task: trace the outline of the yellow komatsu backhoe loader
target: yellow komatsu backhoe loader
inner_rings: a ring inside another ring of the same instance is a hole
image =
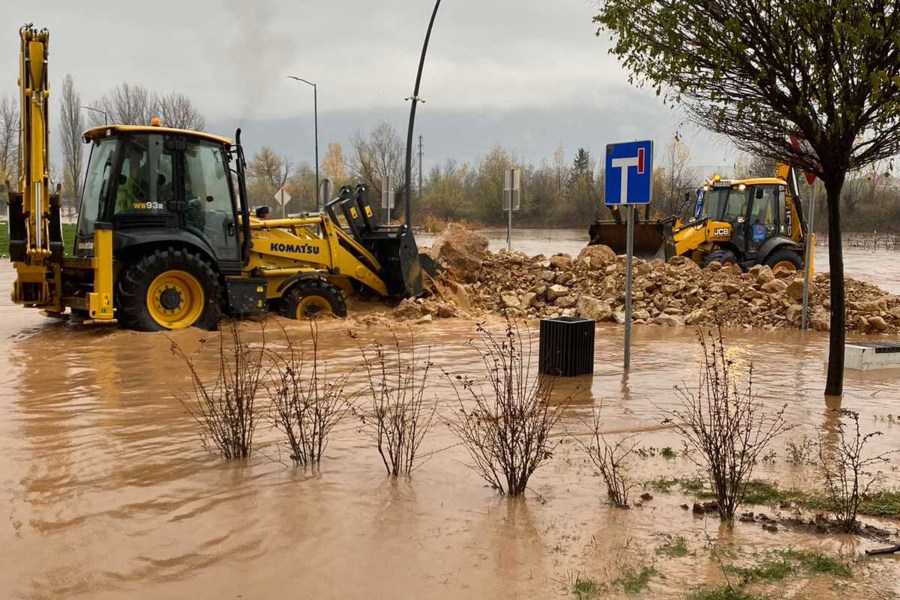
[[[235,140],[206,133],[161,127],[158,121],[148,126],[110,125],[92,128],[83,135],[91,149],[71,257],[63,257],[58,194],[49,194],[47,126],[49,99],[47,72],[48,32],[27,26],[21,29],[20,82],[23,130],[20,141],[20,192],[10,192],[10,256],[17,273],[12,295],[14,302],[42,309],[50,316],[74,316],[88,322],[118,322],[126,327],[146,331],[189,327],[214,328],[223,313],[237,317],[275,310],[296,319],[321,311],[346,315],[345,295],[361,289],[392,298],[416,295],[422,292],[422,270],[415,239],[408,227],[375,225],[364,185],[345,189],[325,206],[327,211],[293,219],[260,220],[251,216],[245,182],[245,164],[239,129]]]
[[[693,218],[685,224],[674,217],[635,223],[634,254],[646,258],[659,257],[667,260],[673,256],[685,256],[704,266],[714,261],[739,265],[744,269],[760,264],[797,270],[803,268],[806,242],[809,237],[793,169],[779,164],[777,176],[726,181],[717,177],[708,181],[698,190]],[[625,223],[613,221],[597,221],[589,227],[590,244],[606,244],[619,254],[626,252]]]

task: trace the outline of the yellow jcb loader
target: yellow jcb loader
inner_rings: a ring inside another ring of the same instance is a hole
[[[660,257],[667,260],[673,256],[685,256],[703,266],[715,261],[725,264],[736,264],[745,270],[757,264],[798,270],[803,268],[806,242],[809,236],[793,169],[779,164],[777,177],[736,180],[722,180],[717,176],[698,189],[692,221],[684,223],[672,216],[658,221],[636,222],[634,228],[634,255],[646,258]],[[597,221],[589,227],[590,243],[607,245],[620,255],[626,250],[626,224],[617,219],[613,221]]]
[[[206,133],[161,127],[157,119],[151,126],[109,125],[88,129],[83,138],[91,147],[71,257],[63,254],[58,192],[50,194],[47,122],[50,102],[47,72],[48,32],[27,26],[21,29],[20,82],[22,124],[19,148],[19,191],[9,194],[9,253],[17,274],[12,293],[14,302],[41,309],[50,316],[73,316],[87,322],[115,322],[132,329],[148,331],[189,327],[214,328],[223,313],[237,317],[275,310],[297,319],[318,311],[346,315],[345,295],[363,289],[381,296],[403,297],[422,293],[422,270],[415,238],[406,226],[376,226],[364,187],[346,188],[326,205],[326,211],[298,218],[259,220],[250,215],[245,178],[245,161],[238,130],[235,140]]]

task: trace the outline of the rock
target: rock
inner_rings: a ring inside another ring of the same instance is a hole
[[[393,312],[395,318],[403,320],[413,320],[421,318],[423,315],[423,311],[421,305],[415,302],[413,299],[407,298],[400,302]]]
[[[731,264],[729,268],[732,274],[739,276],[743,274],[743,272],[740,266],[736,264]]]
[[[605,245],[593,245],[585,247],[581,250],[577,258],[577,262],[586,266],[592,269],[599,269],[616,263],[616,254],[611,248]]]
[[[810,323],[812,327],[815,331],[819,331],[826,332],[830,331],[830,319],[826,316],[821,316],[817,315],[810,318]]]
[[[722,270],[723,266],[721,262],[717,261],[711,261],[706,267],[706,269],[712,272],[717,272]]]
[[[646,501],[653,500],[653,495],[647,492],[645,492],[640,495],[641,500]]]
[[[569,284],[576,278],[573,273],[569,271],[565,271],[561,272],[558,272],[555,279],[555,283],[564,284],[562,285]]]
[[[650,313],[645,309],[641,309],[632,311],[632,320],[642,320],[646,321],[646,320],[650,319]]]
[[[787,308],[785,316],[788,322],[793,325],[797,325],[800,323],[802,315],[802,306],[798,304],[793,304]]]
[[[576,311],[582,318],[589,319],[596,321],[606,321],[612,319],[612,310],[608,303],[602,301],[592,296],[581,295],[578,299],[576,306]]]
[[[564,296],[561,296],[556,299],[554,303],[555,307],[566,309],[575,307],[577,302],[577,298],[572,295],[568,295]]]
[[[735,294],[741,291],[741,287],[735,283],[727,282],[722,285],[722,291],[728,294]]]
[[[571,290],[567,287],[563,285],[558,284],[554,284],[547,289],[546,295],[547,299],[552,302],[560,297],[569,295]]]
[[[550,267],[555,269],[560,270],[568,269],[572,267],[573,261],[571,257],[567,254],[557,254],[550,257]]]
[[[553,271],[547,270],[541,273],[541,279],[548,283],[553,283],[555,279],[556,275]]]
[[[772,279],[766,283],[761,286],[761,290],[770,294],[774,294],[783,292],[787,289],[789,284],[786,281],[778,279]]]
[[[487,255],[488,240],[482,236],[471,232],[461,225],[454,223],[450,223],[435,240],[430,252],[433,259],[438,260],[451,269],[459,281],[469,283],[477,281],[481,275],[483,263]]]
[[[869,318],[869,325],[873,330],[878,331],[884,331],[888,329],[888,325],[884,319],[880,316],[873,316]]]
[[[634,258],[633,268],[634,272],[638,275],[645,275],[651,272],[652,268],[648,262],[641,259]]]
[[[671,314],[662,314],[655,319],[653,322],[659,325],[674,326],[684,326],[685,322],[683,318],[679,316]]]
[[[501,296],[501,302],[505,308],[521,309],[523,306],[521,298],[517,294],[509,293],[502,293]]]
[[[705,309],[701,308],[693,311],[685,318],[685,325],[692,325],[702,323],[706,318],[708,313]]]
[[[887,300],[882,298],[883,299],[875,300],[848,302],[848,309],[866,313],[876,313],[887,310]]]
[[[522,305],[526,308],[533,306],[538,296],[535,292],[528,292],[522,295]]]
[[[897,306],[896,306],[890,310],[890,314],[896,319],[900,320],[900,305],[899,305]]]
[[[687,262],[693,262],[687,258],[683,256],[674,256],[668,260],[668,264],[675,266],[683,265]],[[721,267],[721,262],[720,265]]]
[[[789,284],[786,290],[787,295],[794,300],[801,301],[803,296],[803,277],[793,279]],[[816,284],[812,281],[809,282],[809,296],[812,297],[818,290]]]
[[[613,314],[615,321],[619,324],[624,324],[625,322],[625,315],[624,311],[615,311]]]
[[[771,270],[768,266],[761,266],[759,270],[756,275],[756,284],[762,285],[771,281],[775,279],[775,277]]]
[[[774,277],[780,279],[791,278],[795,276],[797,272],[797,270],[782,266],[778,266],[773,272]]]

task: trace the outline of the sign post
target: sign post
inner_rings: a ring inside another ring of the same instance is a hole
[[[505,179],[503,197],[503,209],[508,211],[508,222],[507,241],[508,249],[511,250],[512,212],[520,210],[520,185],[521,173],[520,169],[507,169],[505,172]]]
[[[387,223],[389,226],[391,219],[391,212],[395,205],[395,200],[394,177],[391,175],[386,175],[382,181],[382,208],[387,210]]]
[[[291,196],[285,189],[283,185],[274,195],[275,200],[280,203],[282,210],[282,218],[286,218],[286,204],[291,200]]]
[[[605,204],[609,206],[628,206],[627,225],[625,294],[625,318],[624,367],[627,371],[630,367],[631,318],[632,308],[633,248],[634,221],[636,217],[635,205],[649,205],[652,195],[652,179],[653,141],[640,141],[627,143],[611,144],[606,146],[606,169]]]

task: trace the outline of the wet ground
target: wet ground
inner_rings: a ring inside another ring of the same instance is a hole
[[[264,422],[257,431],[257,456],[245,464],[227,464],[202,450],[195,425],[178,398],[190,390],[188,370],[169,352],[172,339],[189,351],[204,345],[206,359],[217,334],[191,330],[165,335],[73,326],[43,318],[37,312],[10,305],[5,291],[0,300],[0,501],[5,516],[0,529],[0,592],[3,598],[515,598],[567,598],[575,574],[610,583],[629,568],[653,567],[657,572],[639,597],[677,598],[694,585],[725,582],[718,562],[710,557],[710,544],[729,562],[753,562],[755,554],[790,548],[852,557],[883,543],[849,536],[818,535],[788,530],[770,534],[755,523],[738,523],[733,533],[721,532],[716,517],[696,517],[679,506],[692,499],[679,493],[657,493],[640,507],[621,511],[608,506],[599,476],[572,440],[564,440],[547,466],[538,471],[524,500],[499,499],[466,465],[467,455],[442,423],[426,437],[424,453],[436,453],[408,479],[389,480],[369,439],[351,422],[336,430],[319,473],[309,473],[278,463],[277,434]],[[564,430],[581,433],[593,407],[603,404],[604,430],[611,434],[637,433],[643,448],[681,447],[678,438],[660,420],[677,402],[672,387],[695,378],[699,349],[690,330],[635,326],[631,373],[623,375],[621,327],[598,325],[594,376],[562,381],[555,393],[558,400],[578,386],[583,390],[561,421]],[[825,334],[728,332],[726,339],[741,366],[753,361],[758,398],[773,411],[786,403],[786,417],[798,428],[773,444],[777,455],[759,465],[757,475],[786,486],[813,487],[816,470],[787,463],[785,444],[803,437],[834,439],[835,418],[823,398]],[[777,598],[879,598],[900,595],[900,558],[888,557],[856,563],[852,580],[798,575],[761,589]],[[860,411],[863,431],[883,430],[872,449],[885,450],[900,446],[900,370],[848,374],[842,406]],[[442,321],[413,327],[415,340],[437,366],[455,373],[478,375],[480,363],[465,341],[475,335],[473,321]],[[351,319],[321,325],[321,355],[334,371],[360,373],[359,352],[345,332],[354,328],[366,338],[387,335],[384,328],[367,328]],[[640,481],[695,473],[689,459],[635,458],[631,475]],[[443,419],[451,415],[453,392],[435,368],[427,391]],[[683,536],[691,554],[680,559],[655,554],[667,534]],[[294,340],[309,339],[305,324],[281,320]],[[896,457],[885,469],[885,487],[900,485]],[[13,271],[0,265],[0,290],[9,290]],[[247,337],[258,336],[259,324],[243,324]],[[897,522],[869,520],[895,531]],[[607,597],[624,595],[622,588],[613,586]]]

